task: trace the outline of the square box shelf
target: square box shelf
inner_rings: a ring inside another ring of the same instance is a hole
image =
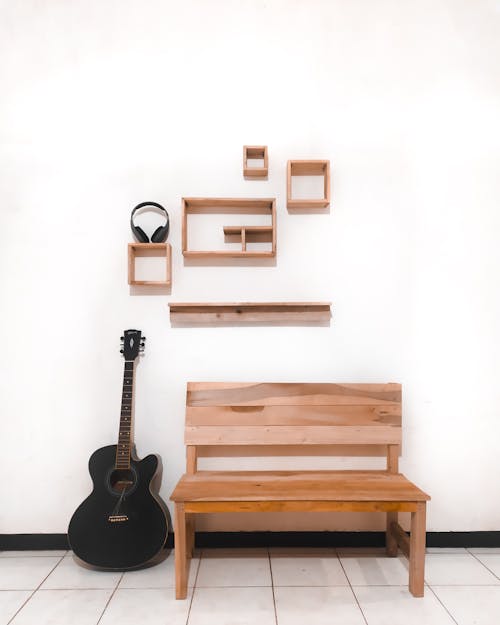
[[[287,209],[302,208],[325,208],[329,206],[330,202],[330,160],[289,160],[287,166]],[[291,189],[291,180],[292,176],[318,176],[324,177],[324,197],[316,199],[293,199]]]
[[[246,179],[264,178],[268,178],[268,151],[267,146],[243,146],[243,174]],[[249,166],[248,161],[254,159],[263,160],[263,165],[258,167],[253,167]]]
[[[171,245],[168,243],[130,243],[128,246],[128,284],[136,286],[170,287],[172,283],[171,270],[172,263],[171,258]],[[145,257],[160,257],[165,256],[166,262],[166,278],[164,281],[140,280],[135,279],[135,259],[140,256]]]

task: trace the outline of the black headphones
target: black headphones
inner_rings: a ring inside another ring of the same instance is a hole
[[[130,223],[131,229],[134,235],[139,242],[146,243],[150,242],[150,240],[144,230],[134,224],[133,219],[135,212],[146,206],[150,206],[159,209],[165,213],[166,223],[163,225],[158,227],[153,233],[151,237],[151,242],[157,243],[164,242],[167,238],[169,230],[169,217],[165,208],[156,202],[142,202],[135,207],[132,211],[130,219]]]

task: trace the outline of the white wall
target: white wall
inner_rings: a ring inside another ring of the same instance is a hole
[[[140,327],[148,337],[147,352],[137,372],[136,441],[139,453],[160,452],[164,463],[162,494],[166,500],[184,467],[183,410],[187,380],[288,381],[401,381],[404,386],[404,472],[432,495],[428,530],[499,530],[498,468],[500,381],[499,215],[500,183],[500,2],[493,0],[392,0],[268,1],[66,0],[8,2],[0,1],[0,166],[1,428],[0,533],[65,532],[71,513],[88,492],[87,458],[96,447],[115,442],[118,426],[122,369],[118,339],[125,327]],[[180,250],[180,197],[197,196],[276,196],[278,205],[278,253],[276,266],[184,266]],[[330,327],[170,328],[167,303],[171,301],[332,300],[335,315]],[[170,210],[174,268],[172,294],[136,294],[126,284],[129,209],[146,198],[161,202]],[[307,216],[286,213],[285,167],[287,158],[330,158],[333,172],[333,200],[330,214]],[[353,529],[381,527],[381,521],[357,516],[241,517],[205,521],[204,529]],[[268,144],[270,157],[269,181],[244,181],[241,154],[243,144]]]

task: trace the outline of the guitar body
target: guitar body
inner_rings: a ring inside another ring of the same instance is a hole
[[[168,535],[168,513],[165,505],[154,491],[154,483],[160,468],[159,456],[151,454],[140,460],[131,451],[129,467],[116,468],[117,445],[110,445],[96,450],[89,459],[89,470],[93,483],[93,491],[76,510],[71,519],[68,530],[68,539],[75,556],[91,567],[104,570],[131,570],[154,564],[161,558]]]

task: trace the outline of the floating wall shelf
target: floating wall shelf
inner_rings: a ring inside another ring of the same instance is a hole
[[[185,258],[223,259],[228,258],[269,258],[276,256],[276,202],[274,198],[267,199],[229,198],[182,198],[182,251]],[[271,224],[264,226],[252,226],[248,225],[224,226],[223,229],[226,241],[231,237],[241,243],[241,250],[188,250],[188,215],[197,213],[232,214],[263,214],[271,216]],[[271,243],[270,249],[264,251],[247,249],[247,242],[267,242]]]
[[[320,323],[329,322],[331,315],[331,303],[327,302],[280,302],[250,303],[169,303],[171,324],[193,324],[230,323],[238,322],[247,323]]]
[[[329,160],[289,160],[287,166],[287,209],[302,208],[309,208],[311,209],[328,207],[330,203],[330,164]],[[292,199],[291,180],[292,176],[315,176],[320,174],[324,179],[324,197],[317,199]]]
[[[168,243],[130,243],[128,246],[128,285],[141,286],[170,287],[172,283],[171,274],[171,245]],[[135,259],[140,256],[156,256],[160,257],[165,256],[166,260],[166,277],[164,281],[135,280]]]
[[[262,178],[267,179],[268,175],[268,151],[267,146],[243,146],[243,174],[246,179],[254,179]],[[249,166],[248,160],[258,159],[263,161],[263,165],[256,167]]]

